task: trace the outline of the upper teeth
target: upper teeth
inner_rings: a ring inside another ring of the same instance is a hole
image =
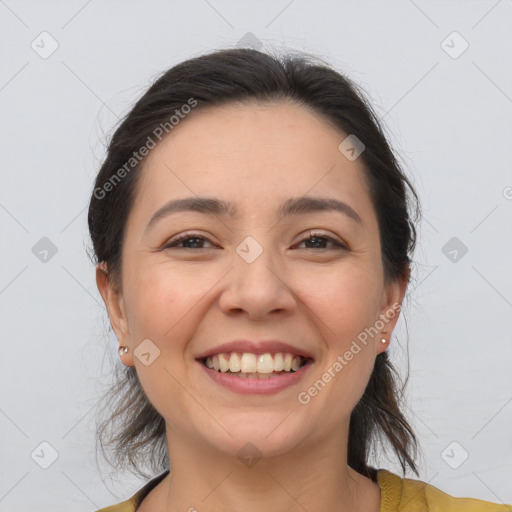
[[[273,354],[269,353],[262,354],[244,353],[241,354],[233,352],[234,353],[221,353],[207,358],[205,362],[206,366],[215,370],[223,372],[264,373],[268,373],[293,370],[297,371],[300,367],[304,359],[300,356],[295,356],[290,353],[277,353]]]

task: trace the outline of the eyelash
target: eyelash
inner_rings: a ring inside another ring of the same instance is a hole
[[[177,247],[177,245],[183,242],[188,240],[195,239],[211,242],[207,238],[200,235],[195,235],[187,233],[169,241],[162,249],[170,249],[176,247],[180,249],[188,249],[193,250],[202,248]],[[330,236],[320,233],[310,232],[308,237],[301,240],[299,244],[312,239],[324,239],[333,244],[335,248],[349,250],[347,246]],[[320,248],[322,251],[328,248]]]

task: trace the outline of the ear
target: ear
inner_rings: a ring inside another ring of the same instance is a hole
[[[121,292],[116,290],[108,274],[105,262],[100,262],[96,268],[96,280],[97,286],[107,309],[111,326],[119,342],[119,346],[126,346],[130,348],[130,341],[126,310],[123,297]],[[120,358],[125,366],[134,366],[132,351],[130,350]]]
[[[409,270],[406,275],[386,284],[383,292],[381,306],[379,313],[379,318],[376,322],[376,326],[382,327],[376,340],[376,347],[377,353],[384,352],[389,346],[391,335],[397,323],[399,317],[409,278]],[[385,339],[385,343],[381,342]]]

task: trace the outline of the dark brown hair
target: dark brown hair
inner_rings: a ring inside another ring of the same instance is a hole
[[[411,256],[416,244],[415,222],[419,217],[419,201],[414,189],[402,170],[387,140],[382,127],[363,91],[354,83],[319,59],[299,53],[275,56],[249,49],[218,50],[183,62],[165,72],[136,103],[112,136],[104,162],[97,176],[89,207],[88,222],[93,245],[95,262],[105,262],[113,285],[121,287],[123,237],[127,218],[134,200],[143,161],[139,150],[161,136],[163,126],[167,135],[174,125],[171,116],[186,112],[185,105],[194,106],[194,110],[231,103],[292,101],[319,114],[329,123],[345,134],[354,134],[366,146],[361,156],[378,221],[385,278],[387,282],[399,279],[409,280]],[[127,468],[145,475],[141,468],[146,465],[155,473],[167,469],[168,462],[164,420],[151,404],[141,386],[134,367],[118,367],[113,386],[105,397],[106,419],[98,426],[98,438],[106,458],[118,468]],[[401,464],[404,475],[407,465],[418,475],[415,463],[418,442],[402,411],[402,387],[385,351],[377,356],[373,371],[363,396],[351,414],[348,447],[348,464],[358,472],[375,479],[375,471],[369,464],[369,458],[379,443],[390,446]],[[105,455],[108,449],[112,450],[113,456]]]

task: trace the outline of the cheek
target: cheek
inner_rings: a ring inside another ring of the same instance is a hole
[[[348,265],[337,270],[323,273],[319,272],[310,276],[301,284],[304,300],[309,307],[314,307],[316,314],[323,324],[323,330],[331,343],[338,345],[337,349],[342,350],[347,342],[376,321],[380,302],[380,277],[377,269],[373,270],[369,266],[355,265]]]
[[[199,271],[197,267],[181,268],[175,271],[168,265],[159,264],[138,269],[133,280],[127,306],[131,336],[134,341],[142,336],[150,338],[154,337],[161,344],[168,338],[177,339],[173,333],[182,332],[188,323],[187,319],[193,316],[194,309],[207,294],[215,281],[209,278]]]
[[[320,373],[316,373],[310,383],[322,397],[318,403],[335,403],[337,412],[333,416],[337,421],[352,410],[364,392],[372,371],[375,359],[374,340],[374,332],[371,328],[378,318],[381,289],[379,285],[381,278],[378,267],[374,268],[370,265],[347,265],[338,271],[310,277],[304,289],[315,290],[308,295],[308,305],[314,312],[315,322],[319,333],[322,338],[326,351],[323,358],[319,361]]]
[[[197,321],[194,308],[210,287],[198,283],[197,270],[195,280],[191,278],[192,273],[182,270],[174,272],[170,266],[160,264],[141,267],[132,273],[127,302],[127,310],[131,341],[135,352],[142,341],[148,339],[158,348],[158,355],[148,366],[135,356],[134,361],[138,377],[149,401],[168,422],[169,404],[181,411],[185,410],[188,406],[180,384],[185,378],[183,360],[188,341],[194,334],[193,326]]]

